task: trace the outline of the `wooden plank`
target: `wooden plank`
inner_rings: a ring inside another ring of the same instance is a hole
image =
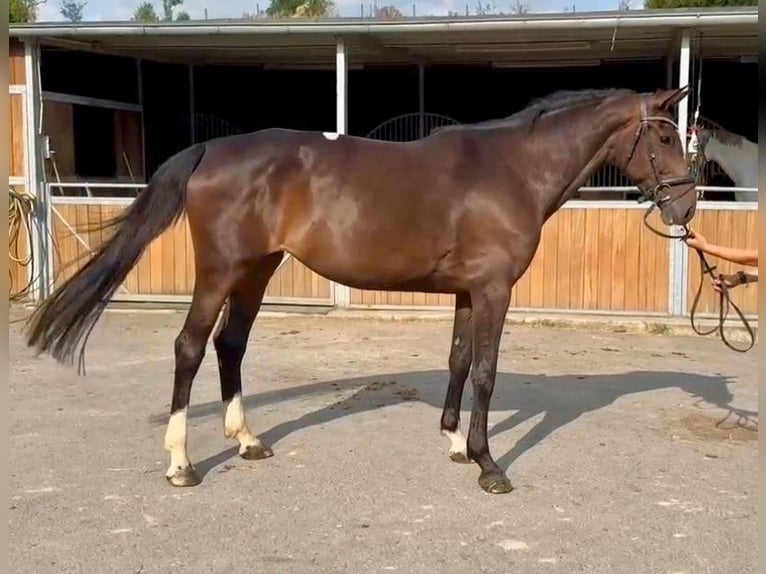
[[[612,309],[611,301],[613,277],[612,274],[612,264],[611,245],[613,240],[612,231],[614,220],[614,210],[601,210],[599,221],[598,234],[598,243],[597,247],[599,255],[599,269],[597,281],[597,301],[596,308],[602,310],[608,310]]]
[[[46,101],[43,107],[43,130],[49,136],[51,149],[55,151],[55,160],[58,174],[63,181],[72,180],[75,176],[75,161],[73,115],[73,110],[71,104],[50,101]],[[56,175],[52,168],[48,167],[48,174],[51,181],[56,181]],[[50,162],[46,162],[46,166],[50,167]]]
[[[23,43],[22,43],[16,39],[9,39],[9,84],[14,85],[25,84],[26,79],[25,68],[25,52]]]
[[[750,248],[757,245],[758,240],[757,217],[757,210],[701,210],[695,219],[694,228],[710,242],[731,247]],[[735,288],[730,293],[732,301],[746,313],[757,315],[758,283]],[[690,250],[687,284],[687,300],[690,311],[700,280],[700,268],[697,253]],[[708,278],[704,279],[702,295],[696,313],[701,314],[718,314],[718,296],[712,288]],[[711,256],[705,256],[709,264],[715,267],[715,273],[731,274],[746,268]],[[734,324],[736,317],[730,314],[730,321]]]
[[[115,132],[115,158],[117,169],[118,177],[128,178],[132,173],[134,181],[144,181],[142,126],[142,116],[140,112],[124,110],[114,110]]]
[[[25,164],[25,132],[23,120],[23,113],[24,99],[22,95],[18,94],[9,94],[9,153],[10,151],[9,163],[10,175],[13,176],[23,177],[26,173]]]
[[[570,292],[569,296],[570,308],[575,309],[584,309],[584,291],[586,264],[585,263],[586,255],[585,251],[586,229],[586,210],[570,210],[571,225],[572,233],[571,237]]]
[[[599,287],[598,278],[600,274],[598,246],[600,222],[600,217],[603,210],[597,209],[585,211],[584,248],[584,267],[583,290],[583,309],[599,309]]]

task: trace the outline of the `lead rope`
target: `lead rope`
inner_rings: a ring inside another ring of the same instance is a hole
[[[718,331],[722,341],[731,350],[742,353],[749,351],[755,345],[755,334],[749,322],[742,311],[730,298],[729,291],[724,279],[724,275],[719,273],[717,277],[714,273],[715,268],[709,265],[702,251],[695,248],[699,258],[700,268],[700,281],[690,309],[690,320],[691,326],[695,333],[702,336],[708,336]],[[718,324],[709,330],[704,331],[695,325],[695,314],[701,297],[706,275],[713,279],[717,279],[720,283]],[[725,334],[724,325],[728,317],[730,307],[733,308],[748,334],[750,342],[745,348],[739,348],[732,344]],[[648,216],[654,210],[655,206],[653,203],[644,216],[644,225],[654,233],[665,238],[683,240],[689,236],[689,230],[687,226],[683,226],[684,233],[679,236],[665,234],[652,227],[648,222]]]

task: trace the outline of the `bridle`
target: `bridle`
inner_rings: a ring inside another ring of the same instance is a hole
[[[651,201],[651,205],[644,216],[644,224],[656,234],[669,239],[685,239],[688,235],[688,230],[684,227],[684,234],[679,236],[666,234],[652,227],[648,222],[648,218],[654,209],[664,207],[684,197],[696,188],[692,185],[678,197],[674,198],[668,193],[671,188],[681,185],[695,184],[697,180],[695,172],[691,170],[684,176],[672,178],[662,178],[657,163],[657,157],[651,139],[647,139],[647,151],[655,182],[655,186],[648,188],[639,188],[640,194],[638,199],[639,203]],[[664,116],[651,116],[647,114],[646,100],[642,100],[640,106],[641,118],[635,134],[630,154],[625,164],[626,169],[634,156],[639,143],[649,123],[653,121],[668,123],[678,131],[678,125],[672,120]]]
[[[734,351],[743,353],[748,351],[755,345],[755,336],[752,328],[741,310],[731,299],[723,274],[714,275],[715,267],[709,265],[702,251],[697,250],[701,272],[699,285],[690,310],[690,320],[692,328],[698,335],[706,336],[718,331],[722,340],[727,347]],[[651,139],[647,139],[648,154],[656,185],[649,188],[640,188],[639,202],[652,201],[643,218],[644,225],[657,235],[669,239],[676,239],[683,241],[691,235],[687,225],[681,226],[683,231],[682,235],[672,235],[664,233],[648,224],[648,218],[654,209],[659,208],[677,201],[696,188],[692,185],[687,191],[674,199],[668,192],[672,187],[697,183],[697,177],[700,171],[698,160],[685,176],[665,179],[661,177],[657,164],[657,158]],[[695,315],[700,299],[706,275],[719,282],[719,310],[718,325],[708,330],[704,331],[695,325]],[[750,343],[746,348],[737,348],[725,337],[724,324],[728,316],[730,306],[734,309],[749,335]],[[647,114],[646,101],[641,100],[641,119],[635,134],[632,148],[625,167],[630,163],[650,121],[657,121],[671,124],[678,132],[678,127],[675,122],[665,116],[651,116]]]

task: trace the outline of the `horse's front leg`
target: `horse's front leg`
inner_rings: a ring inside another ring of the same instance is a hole
[[[472,328],[471,319],[472,313],[470,293],[461,293],[456,296],[456,305],[449,359],[450,376],[441,419],[441,434],[450,440],[449,456],[452,461],[460,463],[469,463],[466,447],[466,439],[460,428],[460,414],[464,385],[469,373],[471,365],[472,343]]]
[[[470,292],[473,311],[473,363],[472,380],[474,395],[467,442],[467,453],[469,458],[477,463],[481,469],[479,484],[487,493],[509,493],[513,488],[510,481],[496,463],[489,451],[487,434],[488,412],[495,382],[500,341],[505,318],[509,304],[511,284],[504,281],[494,281]]]

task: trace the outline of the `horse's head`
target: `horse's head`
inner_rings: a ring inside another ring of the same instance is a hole
[[[634,119],[618,134],[612,153],[612,161],[623,169],[624,173],[639,187],[644,197],[654,202],[660,210],[663,222],[667,225],[685,225],[693,218],[696,207],[695,179],[688,166],[676,123],[672,120],[672,111],[677,104],[688,95],[688,87],[674,90],[663,90],[650,95],[641,95]]]

